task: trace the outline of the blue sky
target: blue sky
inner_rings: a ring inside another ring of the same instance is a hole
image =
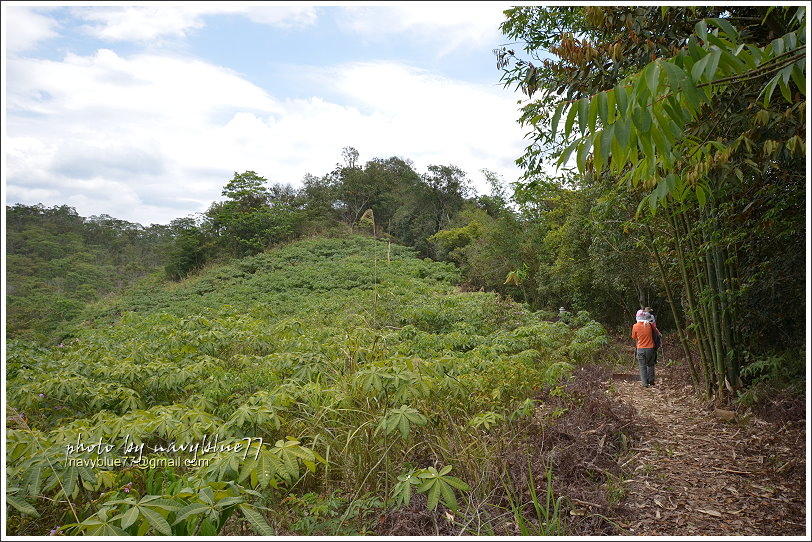
[[[506,2],[423,2],[349,3],[320,6],[299,2],[115,2],[90,6],[66,2],[3,2],[4,202],[73,206],[81,216],[104,214],[142,224],[161,223],[204,211],[235,172],[253,170],[270,181],[298,186],[306,174],[321,176],[335,168],[344,146],[356,147],[361,161],[398,156],[412,160],[419,174],[432,164],[455,165],[464,170],[481,194],[487,191],[482,168],[494,171],[509,183],[521,174],[513,162],[524,150],[523,130],[517,123],[519,94],[501,86],[492,50],[507,41],[498,31]]]

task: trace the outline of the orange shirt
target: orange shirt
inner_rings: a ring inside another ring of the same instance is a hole
[[[643,322],[638,322],[632,327],[631,338],[637,340],[637,348],[655,348],[655,346],[652,334],[655,333],[659,333],[655,324],[651,323],[646,324]]]

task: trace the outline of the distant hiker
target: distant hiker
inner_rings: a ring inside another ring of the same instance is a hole
[[[660,333],[656,326],[650,313],[642,310],[636,314],[636,323],[632,326],[631,338],[636,341],[636,357],[639,367],[641,382],[643,387],[647,387],[654,384],[655,376],[655,365],[657,361],[657,349],[655,343],[655,334],[659,336]]]
[[[559,321],[569,325],[571,313],[566,310],[565,307],[560,307],[559,312]]]

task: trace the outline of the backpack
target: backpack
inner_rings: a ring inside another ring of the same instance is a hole
[[[662,345],[662,338],[660,333],[655,333],[655,329],[652,325],[651,327],[651,331],[652,337],[655,347],[656,348],[660,348]]]

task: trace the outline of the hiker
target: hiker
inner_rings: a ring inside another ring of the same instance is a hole
[[[636,322],[632,328],[631,334],[631,338],[636,341],[636,357],[639,367],[641,382],[643,387],[648,387],[654,385],[655,377],[655,366],[657,359],[657,349],[655,343],[655,335],[661,335],[650,313],[643,310],[639,310],[636,315]]]

